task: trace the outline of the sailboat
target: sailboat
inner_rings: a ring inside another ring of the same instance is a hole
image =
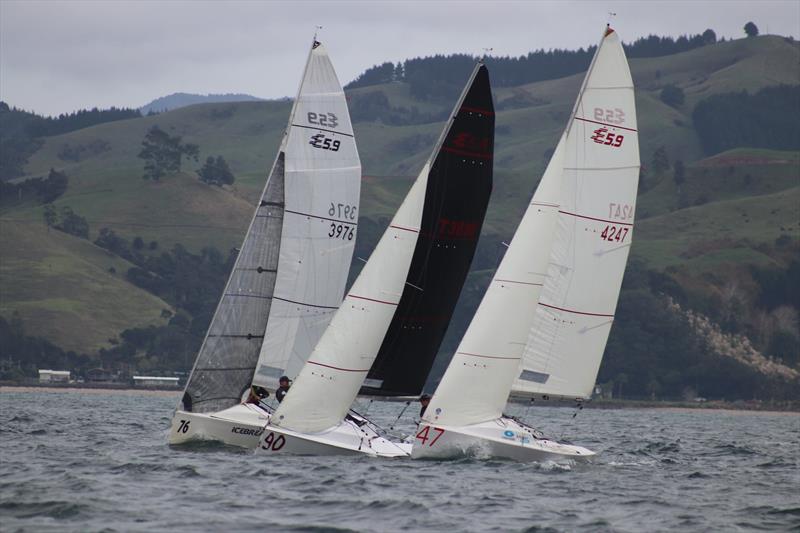
[[[366,419],[347,413],[380,352],[386,354],[387,369],[406,364],[423,376],[385,376],[383,383],[393,383],[391,393],[420,386],[442,340],[474,255],[492,187],[492,165],[494,138],[494,116],[488,70],[480,62],[473,71],[432,153],[324,334],[261,436],[260,452],[324,455],[359,454],[382,457],[409,456],[411,444],[392,437]],[[369,386],[380,390],[382,384],[375,379]],[[403,357],[401,364],[393,362],[392,357]]]
[[[177,444],[199,439],[214,440],[246,448],[255,448],[271,413],[263,406],[241,401],[253,383],[275,391],[280,375],[293,375],[300,369],[341,303],[355,244],[360,191],[361,169],[345,96],[324,46],[314,39],[282,142],[237,258],[172,421],[168,443]]]
[[[611,327],[631,242],[640,163],[633,85],[624,51],[617,33],[608,26],[592,60],[567,125],[539,185],[505,255],[473,319],[438,386],[418,428],[412,452],[413,458],[457,456],[467,454],[525,460],[586,459],[596,454],[586,448],[549,440],[529,425],[502,414],[509,397],[580,400],[590,398]]]

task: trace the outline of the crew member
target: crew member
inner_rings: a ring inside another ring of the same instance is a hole
[[[431,396],[427,394],[423,394],[420,398],[419,401],[421,405],[420,414],[420,418],[422,418],[430,402]]]
[[[279,378],[279,388],[275,392],[275,396],[279,403],[283,400],[290,387],[290,381],[288,377],[284,375]]]
[[[269,395],[268,391],[262,387],[256,385],[252,385],[250,389],[248,397],[246,403],[255,405],[260,406],[261,401],[266,399]]]

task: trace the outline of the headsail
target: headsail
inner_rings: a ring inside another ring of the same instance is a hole
[[[273,346],[281,341],[286,345],[268,352],[274,367],[286,368],[290,354],[304,360],[341,299],[354,246],[360,186],[360,165],[345,100],[324,47],[315,41],[310,52],[303,79],[277,156],[237,259],[196,360],[183,397],[183,410],[203,413],[219,411],[239,402],[243,393],[252,382],[265,339]],[[298,311],[285,304],[291,302],[323,302],[323,308],[302,306]]]
[[[485,65],[478,65],[435,149],[328,328],[281,405],[270,420],[272,424],[303,432],[319,432],[334,426],[343,420],[387,336],[391,324],[409,289],[424,292],[430,290],[440,297],[457,299],[460,288],[449,287],[438,293],[434,284],[443,282],[441,267],[448,263],[462,284],[476,245],[471,239],[458,240],[458,229],[451,230],[444,217],[457,216],[466,223],[475,224],[475,240],[482,223],[491,188],[493,137],[493,115],[490,107],[474,107],[471,95],[480,95],[481,106],[490,106],[489,83]],[[432,359],[438,349],[438,341],[428,340],[418,347],[426,352],[418,359],[410,352],[406,365],[422,365],[428,356]],[[413,265],[421,261],[420,269],[431,268],[435,275],[428,277]],[[446,328],[450,312],[445,308],[436,312],[449,313],[446,322],[434,326]],[[462,254],[461,246],[473,251]],[[407,309],[418,309],[412,302]]]
[[[492,186],[492,164],[494,137],[494,112],[487,68],[478,68],[438,152],[430,167],[421,229],[405,287],[394,317],[361,393],[365,395],[414,396],[420,394],[449,324],[476,249]]]
[[[360,188],[361,168],[345,96],[324,46],[315,41],[295,104],[285,139],[285,212],[276,285],[254,383],[273,389],[277,387],[277,380],[283,373],[294,377],[305,362],[341,303],[356,239]]]
[[[609,28],[597,51],[578,102],[567,138],[561,201],[555,235],[547,274],[524,355],[520,374],[513,386],[512,395],[587,398],[591,395],[612,323],[631,243],[640,164],[633,81],[618,34]]]

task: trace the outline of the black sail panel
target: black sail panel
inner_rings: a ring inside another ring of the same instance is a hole
[[[476,249],[492,188],[494,131],[495,119],[488,73],[485,65],[479,65],[473,74],[471,83],[464,93],[429,171],[421,227],[405,287],[395,314],[376,359],[360,392],[364,395],[387,396],[405,396],[418,395],[422,389],[449,324]]]
[[[182,405],[184,410],[203,413],[219,411],[239,403],[243,392],[250,385],[257,364],[271,305],[277,270],[284,213],[284,153],[280,152],[274,165],[263,194],[217,308],[185,389]]]

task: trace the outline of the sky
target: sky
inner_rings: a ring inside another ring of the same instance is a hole
[[[494,55],[520,55],[538,49],[586,47],[597,43],[608,20],[626,43],[650,34],[669,36],[701,33],[709,27],[720,37],[741,38],[745,22],[753,21],[761,32],[800,38],[800,2],[796,0],[548,1],[292,1],[93,0],[0,0],[0,101],[48,116],[90,107],[139,107],[173,92],[208,93],[245,93],[268,99],[295,95],[312,36],[319,24],[319,39],[326,44],[343,85],[374,64],[442,53],[468,53],[479,55],[488,47]]]

